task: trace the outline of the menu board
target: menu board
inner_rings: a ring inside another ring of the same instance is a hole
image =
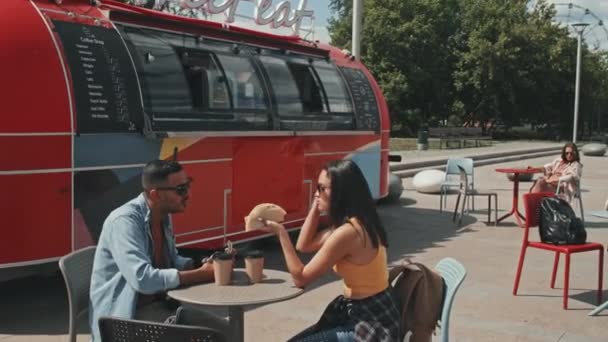
[[[357,130],[362,130],[379,131],[380,127],[379,120],[379,112],[376,97],[370,83],[366,76],[361,70],[350,68],[340,68],[344,75],[353,97],[355,108],[355,117]]]
[[[116,30],[99,26],[90,26],[82,24],[53,20],[54,29],[60,38],[70,71],[77,113],[77,133],[86,133],[115,132],[133,131],[141,127],[143,120],[143,112],[140,92],[133,64],[124,43]]]

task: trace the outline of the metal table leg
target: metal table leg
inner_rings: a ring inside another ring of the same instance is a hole
[[[519,174],[514,172],[513,189],[512,207],[509,212],[497,219],[497,223],[501,221],[512,215],[516,216],[517,224],[521,227],[525,227],[525,218],[523,214],[519,212],[518,206],[519,196]]]
[[[229,306],[229,328],[232,334],[231,341],[240,342],[244,342],[244,314],[243,307],[239,306]]]

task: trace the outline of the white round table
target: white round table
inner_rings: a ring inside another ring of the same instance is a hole
[[[168,291],[168,296],[185,304],[192,307],[203,306],[228,306],[230,331],[234,332],[231,341],[244,341],[244,317],[243,308],[248,305],[263,304],[290,299],[301,294],[304,290],[294,286],[291,275],[287,272],[269,269],[264,269],[264,278],[260,283],[250,284],[249,279],[244,269],[234,269],[230,285],[220,286],[213,283],[200,284]]]

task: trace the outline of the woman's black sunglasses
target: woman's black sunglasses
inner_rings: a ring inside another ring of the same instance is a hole
[[[321,184],[318,183],[316,187],[316,188],[320,195],[322,193],[327,189],[330,189],[330,187],[326,187]]]
[[[158,187],[154,189],[159,190],[175,191],[179,196],[184,197],[189,193],[191,184],[193,181],[192,177],[191,179],[190,177],[187,182],[176,186],[174,187]]]

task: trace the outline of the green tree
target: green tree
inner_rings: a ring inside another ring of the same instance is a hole
[[[452,103],[453,84],[451,75],[455,59],[452,49],[456,42],[458,29],[457,18],[459,10],[457,0],[366,0],[364,4],[364,14],[362,36],[362,59],[376,78],[386,96],[393,119],[402,122],[414,130],[421,124],[439,119],[447,119]],[[331,4],[340,4],[339,8],[335,7],[338,15],[330,24],[329,28],[334,45],[349,49],[351,36],[350,29],[351,1],[343,2],[335,1]]]
[[[464,105],[465,113],[460,113],[470,122],[482,122],[497,119],[514,124],[520,122],[522,118],[533,118],[544,109],[539,108],[538,93],[543,90],[538,86],[544,81],[541,75],[551,71],[547,66],[549,52],[546,48],[550,38],[554,36],[556,28],[550,24],[551,13],[548,7],[535,8],[531,13],[527,7],[527,0],[490,0],[481,2],[474,0],[462,0],[462,47],[457,51],[458,59],[457,66],[454,72],[454,80],[459,99]]]
[[[352,29],[352,14],[353,16],[352,8],[353,0],[330,0],[329,5],[330,10],[333,12],[334,16],[329,18],[328,23],[328,30],[330,34],[331,42],[334,46],[340,47],[344,49],[351,49]]]

